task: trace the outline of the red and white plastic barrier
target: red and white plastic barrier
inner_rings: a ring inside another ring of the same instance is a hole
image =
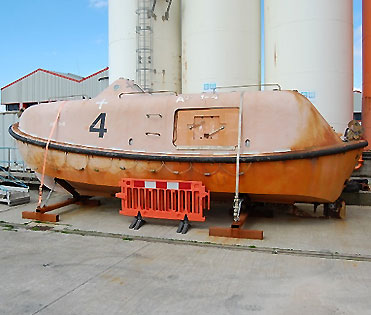
[[[182,220],[186,214],[189,221],[206,221],[203,212],[205,208],[210,209],[210,193],[200,181],[183,181],[161,180],[145,180],[124,178],[120,180],[121,192],[116,194],[117,197],[122,199],[122,207],[120,214],[131,216],[136,216],[140,210],[142,217],[152,218]]]

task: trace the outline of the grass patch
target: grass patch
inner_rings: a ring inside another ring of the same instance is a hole
[[[13,225],[7,224],[3,226],[3,230],[6,231],[17,231]]]
[[[71,234],[85,236],[85,235],[84,231],[78,230],[80,229],[75,229],[71,230],[65,229],[66,230],[57,231],[64,234]]]
[[[34,226],[30,229],[33,231],[48,231],[53,229],[52,227],[48,226]]]
[[[68,230],[61,230],[60,233],[67,234],[76,234]]]
[[[121,238],[125,241],[133,241],[133,238],[127,237],[126,237]]]

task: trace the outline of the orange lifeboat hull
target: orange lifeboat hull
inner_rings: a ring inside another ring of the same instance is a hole
[[[287,91],[207,93],[191,95],[155,95],[137,91],[131,81],[119,79],[94,99],[45,104],[31,107],[24,112],[19,123],[10,127],[10,133],[17,141],[24,160],[35,172],[42,173],[46,143],[50,140],[45,167],[45,174],[49,179],[60,178],[68,182],[82,195],[114,196],[119,190],[119,179],[126,178],[201,181],[211,193],[235,193],[237,150],[240,150],[240,177],[239,192],[246,194],[254,201],[262,201],[292,203],[297,202],[316,202],[321,203],[334,202],[341,194],[345,181],[350,177],[363,149],[367,145],[366,141],[343,142],[309,101],[297,92]],[[55,132],[49,136],[54,121],[58,121]],[[238,149],[238,138],[241,144]]]
[[[197,159],[179,162],[162,160],[144,160],[134,156],[132,159],[123,157],[115,157],[106,152],[75,153],[82,148],[60,147],[51,145],[48,153],[45,174],[52,178],[62,178],[69,182],[80,194],[88,195],[112,196],[119,191],[118,183],[121,178],[182,180],[194,180],[201,181],[211,192],[230,193],[235,192],[235,163],[221,162],[197,162]],[[351,174],[361,154],[363,142],[356,142],[349,144],[345,144],[341,147],[325,148],[318,152],[311,151],[301,152],[300,156],[285,156],[285,154],[265,156],[265,158],[242,162],[240,168],[240,193],[248,194],[252,201],[292,203],[297,202],[333,202],[339,197],[345,182]],[[19,148],[28,165],[37,172],[41,173],[45,151],[40,141],[38,146],[34,138],[21,138],[22,134],[15,124],[12,128],[13,135],[17,133]]]

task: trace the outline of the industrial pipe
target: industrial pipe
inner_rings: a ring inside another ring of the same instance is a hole
[[[369,151],[371,148],[371,89],[371,0],[363,0],[363,87],[362,110],[362,125],[364,129],[364,137],[370,144],[364,149]]]

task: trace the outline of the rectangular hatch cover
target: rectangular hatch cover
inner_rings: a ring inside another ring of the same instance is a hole
[[[238,139],[238,122],[239,108],[213,108],[211,109],[180,109],[176,111],[174,125],[173,142],[177,149],[192,149],[223,150],[233,150],[236,148]]]

